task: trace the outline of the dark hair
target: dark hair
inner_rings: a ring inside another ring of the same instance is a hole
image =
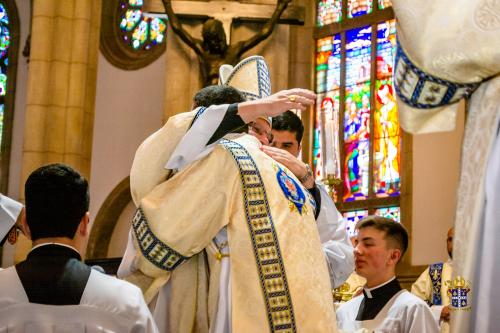
[[[88,184],[85,178],[69,166],[62,164],[51,164],[40,168],[31,173],[26,182],[25,187],[26,215],[27,222],[31,232],[32,240],[50,237],[61,237],[74,238],[78,226],[82,218],[88,210],[89,206],[89,199]]]
[[[222,85],[212,85],[204,88],[198,91],[195,95],[193,99],[195,107],[201,107],[199,106],[208,107],[211,105],[232,104],[235,103],[240,103],[245,101],[244,95],[238,90],[230,86]]]
[[[361,230],[361,229],[371,227],[378,230],[385,232],[385,239],[389,241],[395,247],[401,250],[401,256],[402,258],[407,249],[408,245],[408,234],[406,230],[401,223],[398,223],[391,219],[379,216],[372,215],[364,218],[359,221],[356,226],[356,229]]]
[[[272,121],[272,129],[279,131],[289,131],[295,133],[296,139],[300,146],[303,135],[304,127],[300,118],[296,114],[291,111],[287,111],[273,118]]]

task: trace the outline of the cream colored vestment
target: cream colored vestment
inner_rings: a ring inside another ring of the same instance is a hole
[[[259,150],[257,139],[244,135],[234,141],[245,149],[231,152],[238,155],[248,151],[248,159],[240,164],[247,181],[252,183],[245,191],[246,198],[254,203],[245,207],[240,171],[228,148],[220,145],[208,156],[192,164],[165,182],[157,186],[140,201],[140,213],[136,215],[133,224],[141,255],[137,261],[137,266],[142,273],[154,280],[145,287],[147,296],[155,294],[171,273],[165,271],[174,268],[172,276],[182,279],[176,270],[185,270],[187,279],[200,275],[191,269],[197,269],[190,258],[201,253],[223,227],[227,226],[231,267],[231,324],[233,332],[253,332],[282,331],[315,332],[332,332],[336,330],[329,278],[309,196],[293,175],[288,175],[286,186],[294,182],[306,197],[303,205],[292,206],[278,180],[278,172],[284,168]],[[246,174],[253,163],[258,170],[257,174]],[[196,304],[205,296],[200,291],[196,297]],[[196,313],[195,318],[205,318],[205,314]],[[249,224],[256,228],[251,237]],[[247,219],[245,209],[253,218]],[[181,316],[193,316],[181,312]],[[264,187],[256,186],[261,181]]]

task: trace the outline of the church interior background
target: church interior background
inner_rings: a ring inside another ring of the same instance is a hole
[[[135,151],[141,142],[165,123],[169,116],[190,110],[192,96],[201,86],[197,56],[171,30],[160,0],[0,0],[0,105],[1,163],[0,186],[3,193],[22,201],[24,180],[32,170],[47,163],[64,162],[76,168],[89,179],[91,194],[90,214],[93,226],[86,258],[117,258],[123,253],[134,208],[129,193],[128,176]],[[258,54],[264,56],[270,68],[273,91],[294,87],[309,88],[318,94],[316,106],[301,114],[305,127],[302,156],[313,168],[317,179],[332,184],[337,206],[347,220],[349,229],[360,217],[373,213],[391,217],[408,227],[411,237],[411,246],[398,273],[410,280],[423,270],[423,265],[446,259],[445,235],[454,218],[459,170],[460,148],[464,125],[464,105],[455,131],[444,133],[412,136],[399,129],[392,79],[392,68],[397,30],[397,24],[389,0],[293,0],[269,38],[242,56]],[[230,14],[229,43],[247,39],[262,27],[264,18],[244,17],[244,10]],[[173,0],[174,8],[188,8],[178,13],[185,30],[200,37],[202,24],[210,16],[197,10],[196,1]],[[2,252],[2,267],[24,259],[31,244],[26,238],[14,247],[6,245]],[[250,0],[243,3],[258,10],[276,6],[275,0]]]

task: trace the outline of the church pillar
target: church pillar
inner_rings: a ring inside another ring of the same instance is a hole
[[[80,171],[85,177],[89,178],[93,125],[101,6],[101,1],[73,0],[58,1],[54,0],[34,0],[33,7],[31,46],[23,155],[22,185],[30,173],[36,168],[48,163],[61,162],[68,164]]]
[[[99,36],[101,13],[101,0],[33,0],[33,12],[27,98],[21,180],[21,199],[24,200],[24,183],[30,173],[40,166],[51,163],[60,162],[73,166],[89,180],[92,142]],[[23,237],[16,247],[15,262],[23,260],[31,244]]]
[[[300,25],[290,26],[289,61],[289,78],[288,87],[297,87],[315,90],[314,85],[314,63],[315,41],[313,37],[314,28],[316,23],[315,11],[316,1],[308,0],[295,0],[294,5],[301,6],[305,9],[305,16],[304,25]],[[302,159],[308,163],[312,163],[311,148],[313,144],[314,136],[314,107],[310,107],[305,111],[300,114],[304,125],[304,134],[302,142]]]

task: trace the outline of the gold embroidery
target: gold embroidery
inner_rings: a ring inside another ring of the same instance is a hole
[[[289,333],[296,332],[295,318],[284,265],[280,250],[279,244],[270,212],[265,189],[262,179],[255,163],[244,147],[235,142],[223,139],[221,143],[231,154],[236,162],[240,172],[242,182],[245,211],[258,271],[263,292],[271,332]]]

